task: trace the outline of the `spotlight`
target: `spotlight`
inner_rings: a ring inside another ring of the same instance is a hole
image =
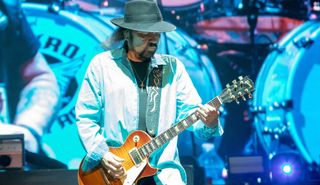
[[[300,183],[304,176],[304,168],[303,161],[301,157],[298,153],[290,152],[286,152],[284,153],[279,153],[272,157],[270,166],[271,174],[271,181],[276,184],[298,184]]]
[[[282,168],[282,172],[287,175],[293,174],[292,173],[292,168],[291,164],[285,164],[287,163],[283,164]]]

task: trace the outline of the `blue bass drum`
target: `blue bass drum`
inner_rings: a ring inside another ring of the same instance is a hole
[[[307,22],[297,28],[288,34],[279,44],[278,48],[267,57],[258,76],[256,83],[256,89],[253,103],[256,111],[255,122],[257,133],[263,147],[268,154],[274,155],[278,152],[291,151],[299,151],[308,163],[316,162],[320,164],[320,149],[319,145],[320,141],[320,115],[319,99],[320,89],[320,20]]]
[[[72,7],[64,7],[70,10],[49,11],[48,6],[30,3],[24,3],[23,8],[31,25],[33,30],[38,37],[42,45],[41,51],[47,59],[57,78],[62,94],[62,106],[57,117],[54,122],[43,137],[43,147],[48,156],[56,159],[68,165],[69,169],[78,168],[79,164],[85,153],[80,141],[75,123],[74,108],[77,94],[87,66],[92,56],[101,51],[101,43],[107,39],[115,29],[114,25],[110,23],[110,19],[117,15],[122,16],[113,9],[105,9],[96,11],[96,12],[83,10]],[[221,85],[214,67],[208,57],[197,50],[197,43],[179,29],[162,36],[161,44],[159,49],[161,53],[169,53],[178,57],[185,65],[198,91],[204,102],[208,101],[217,95],[221,90]],[[187,134],[182,144],[190,145],[191,140]],[[218,146],[220,139],[215,140]]]

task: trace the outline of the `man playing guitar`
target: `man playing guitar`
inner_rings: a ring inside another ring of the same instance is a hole
[[[186,184],[186,174],[180,163],[177,148],[177,136],[182,130],[187,129],[194,131],[195,135],[201,138],[207,139],[213,136],[221,136],[223,132],[218,119],[219,115],[218,109],[222,102],[218,98],[210,104],[201,105],[201,100],[194,86],[181,61],[171,55],[156,54],[161,33],[175,30],[175,26],[162,20],[162,15],[156,3],[152,0],[131,0],[126,3],[124,17],[113,19],[112,22],[119,27],[105,44],[106,48],[120,44],[121,47],[103,52],[95,56],[90,63],[85,75],[76,106],[76,117],[79,134],[87,153],[80,167],[79,174],[79,184]],[[181,124],[175,124],[182,120]]]

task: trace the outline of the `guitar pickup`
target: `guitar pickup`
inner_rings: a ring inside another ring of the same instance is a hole
[[[143,160],[137,149],[138,148],[133,148],[133,149],[129,151],[129,154],[131,158],[136,166],[140,164]]]

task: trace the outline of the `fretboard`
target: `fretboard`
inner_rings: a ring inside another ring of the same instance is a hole
[[[145,158],[169,141],[192,125],[193,124],[199,120],[199,117],[198,117],[196,112],[194,112],[188,116],[170,128],[151,140],[147,143],[140,147],[138,150],[140,154],[143,158]],[[221,101],[220,101],[218,96],[213,99],[206,104],[208,104],[218,109],[221,105]]]

